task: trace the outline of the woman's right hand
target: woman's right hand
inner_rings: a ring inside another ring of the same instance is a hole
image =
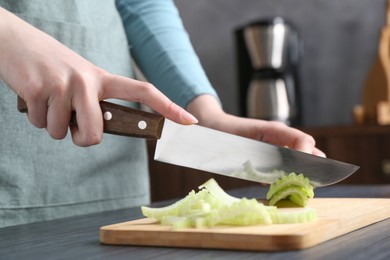
[[[102,139],[103,129],[103,121],[99,101],[110,98],[116,98],[133,102],[143,103],[164,116],[178,123],[185,124],[192,124],[198,122],[193,116],[175,104],[152,85],[148,83],[111,74],[94,65],[50,36],[32,26],[6,10],[0,7],[0,78],[22,98],[26,101],[28,109],[28,117],[31,123],[39,128],[46,128],[50,136],[55,139],[63,139],[67,133],[72,111],[76,111],[78,126],[71,126],[72,141],[78,146],[88,146],[100,143]]]

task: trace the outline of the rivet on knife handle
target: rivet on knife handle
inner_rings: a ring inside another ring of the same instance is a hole
[[[100,106],[103,114],[104,130],[105,133],[151,139],[160,139],[162,129],[164,122],[164,117],[160,115],[139,110],[104,101],[100,101]],[[26,103],[22,98],[18,97],[17,107],[20,112],[26,112],[28,111]],[[77,124],[76,113],[72,113],[70,124]]]

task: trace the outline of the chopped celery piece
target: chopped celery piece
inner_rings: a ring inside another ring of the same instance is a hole
[[[294,203],[303,207],[307,205],[309,199],[305,194],[305,193],[302,188],[303,187],[295,186],[287,186],[273,195],[269,201],[269,205],[274,205],[279,201],[286,198],[290,199],[292,198],[288,196],[294,196],[295,200]]]
[[[267,194],[267,199],[270,199],[275,193],[284,188],[288,186],[292,186],[293,185],[302,187],[306,192],[309,197],[311,198],[314,196],[313,187],[310,183],[309,179],[305,178],[303,174],[296,175],[295,173],[291,173],[288,175],[286,175],[280,178],[270,186],[269,192]]]
[[[215,179],[212,178],[203,184],[199,186],[199,189],[205,188],[206,190],[222,203],[228,205],[230,205],[240,200],[241,199],[239,199],[228,194],[221,188],[215,180]]]
[[[222,207],[218,212],[214,211],[208,216],[208,220],[211,227],[219,224],[236,225],[245,226],[249,225],[264,224],[272,224],[272,220],[271,217],[266,209],[267,206],[265,206],[257,201],[256,199],[249,199],[244,198],[228,206]]]
[[[239,198],[234,197],[226,193],[213,178],[198,187],[202,190],[198,192],[192,191],[184,198],[170,205],[160,208],[141,207],[143,215],[147,217],[154,218],[163,225],[171,226],[173,230],[185,228],[199,228],[212,227],[218,225],[237,225],[241,226],[279,223],[277,224],[290,223],[298,223],[312,221],[316,219],[315,211],[311,210],[307,208],[301,211],[294,211],[291,216],[286,212],[279,211],[279,209],[273,206],[266,206],[255,199]]]
[[[314,208],[299,208],[295,210],[288,209],[290,210],[288,211],[284,211],[283,209],[279,209],[276,211],[270,211],[271,218],[273,223],[276,224],[285,224],[304,223],[311,222],[317,220],[317,216],[316,211]]]
[[[299,205],[303,207],[307,206],[309,199],[314,197],[314,189],[310,182],[308,178],[305,178],[303,174],[296,175],[295,173],[290,173],[290,174],[282,177],[272,184],[271,185],[269,190],[267,194],[267,198],[269,201],[269,205],[275,205],[279,201],[283,199],[288,199],[295,203],[295,204]]]
[[[161,220],[161,225],[165,225],[170,226],[175,230],[185,228],[191,227],[191,219],[187,217],[181,216],[183,217],[177,216],[163,216]]]
[[[288,196],[288,200],[289,200],[297,205],[304,206],[306,207],[309,200],[308,197],[302,196],[302,194],[290,194],[292,195]]]
[[[202,190],[197,193],[195,191],[191,191],[186,197],[172,204],[165,207],[159,208],[152,208],[144,206],[141,207],[142,214],[147,217],[154,218],[159,221],[161,221],[162,217],[167,216],[182,216],[190,214],[207,213],[210,209],[210,203],[206,204],[205,200],[209,200],[212,202],[213,199],[206,190]]]
[[[274,182],[285,175],[285,171],[274,170],[271,172],[261,172],[255,169],[250,161],[248,159],[243,165],[243,170],[239,170],[233,173],[232,172],[232,176],[239,178],[246,179],[254,179],[261,180],[265,183],[272,183]]]

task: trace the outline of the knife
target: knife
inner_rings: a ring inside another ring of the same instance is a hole
[[[360,167],[346,163],[305,153],[284,147],[274,145],[196,125],[187,126],[178,124],[157,114],[135,109],[101,100],[100,105],[104,120],[104,133],[157,140],[154,159],[162,162],[209,172],[242,179],[268,184],[273,183],[277,179],[287,173],[294,172],[308,177],[313,186],[318,187],[334,184],[346,178],[355,172]],[[18,96],[18,111],[27,113],[27,104]],[[71,124],[77,124],[75,112],[72,115]]]

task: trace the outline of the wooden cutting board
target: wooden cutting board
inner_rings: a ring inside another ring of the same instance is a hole
[[[260,225],[244,227],[224,226],[200,229],[185,229],[174,231],[169,227],[160,225],[153,219],[147,218],[105,226],[100,228],[100,239],[103,244],[125,245],[204,248],[239,250],[277,251],[307,248],[385,219],[390,217],[390,199],[348,198],[316,198],[311,200],[309,207],[316,208],[318,220],[314,222],[302,224],[284,224]],[[297,210],[291,207],[282,210]]]

